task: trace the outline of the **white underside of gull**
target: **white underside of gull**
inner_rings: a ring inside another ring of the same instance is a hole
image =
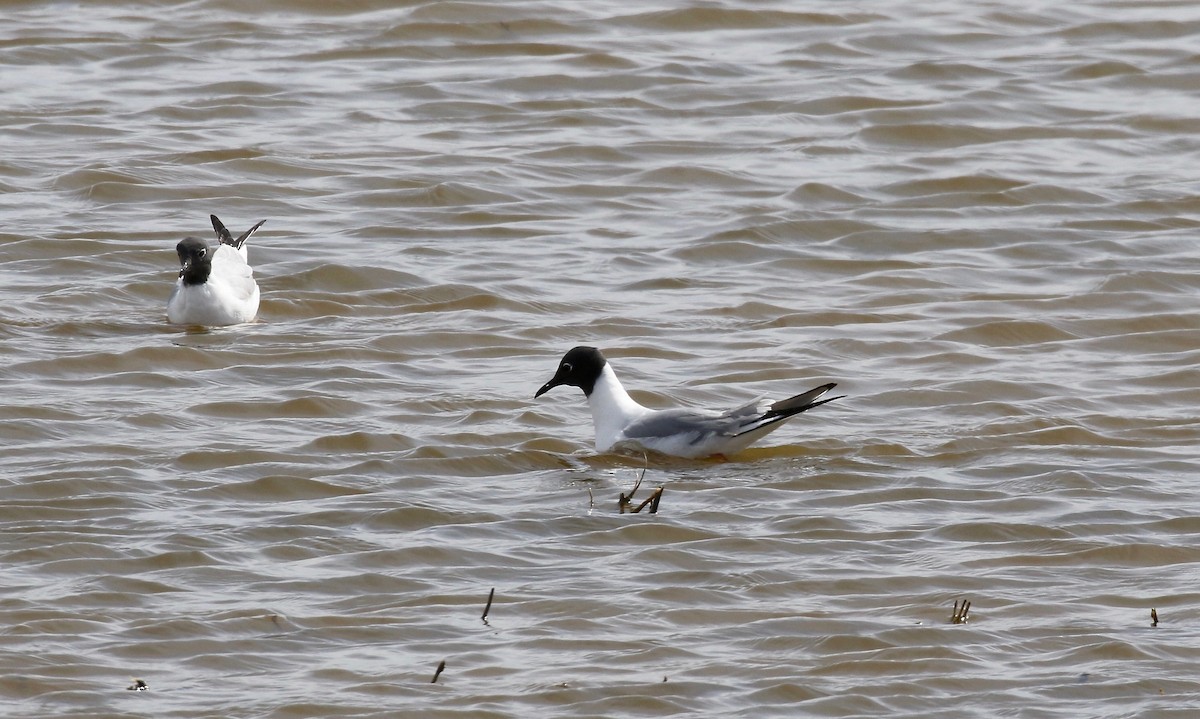
[[[253,277],[253,271],[244,258],[245,248],[236,249],[228,245],[219,245],[213,254],[211,272],[207,281],[197,285],[184,285],[182,278],[178,279],[167,306],[168,321],[178,324],[217,326],[237,324],[251,321],[257,314],[261,293]]]

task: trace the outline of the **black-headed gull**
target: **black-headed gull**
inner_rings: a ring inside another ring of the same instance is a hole
[[[216,249],[211,252],[204,240],[188,237],[178,243],[176,249],[182,267],[167,306],[168,321],[177,324],[220,326],[248,322],[254,318],[258,310],[260,293],[247,260],[246,240],[266,222],[261,221],[235,239],[215,215],[210,216],[218,241]]]
[[[535,399],[556,386],[567,385],[581,388],[587,398],[593,418],[596,450],[601,453],[614,448],[636,447],[678,457],[693,458],[732,454],[745,448],[776,428],[795,415],[841,397],[820,398],[835,387],[835,383],[825,384],[790,398],[775,402],[761,400],[724,412],[690,409],[653,410],[637,403],[626,391],[602,353],[594,347],[577,346],[565,354],[554,377],[536,392]]]

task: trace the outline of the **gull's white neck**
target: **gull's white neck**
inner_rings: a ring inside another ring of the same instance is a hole
[[[606,363],[588,398],[594,424],[596,451],[601,452],[609,450],[614,444],[623,438],[623,430],[633,420],[650,411],[630,397],[610,366]]]

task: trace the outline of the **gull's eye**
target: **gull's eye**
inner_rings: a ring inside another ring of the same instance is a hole
[[[570,363],[566,362],[562,362],[562,369],[567,372],[569,372],[573,371],[573,367]]]

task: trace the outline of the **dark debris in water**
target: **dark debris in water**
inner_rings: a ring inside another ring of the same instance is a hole
[[[951,624],[962,624],[967,623],[971,602],[965,599],[960,600],[956,600],[950,620]]]
[[[1150,610],[1151,623],[1150,627],[1158,627],[1159,619],[1155,607]]]
[[[131,678],[132,684],[125,689],[132,691],[148,691],[149,688],[146,682],[141,679],[135,678]]]
[[[494,599],[495,591],[494,587],[491,589],[484,609],[481,618],[484,624],[487,624],[487,618]]]
[[[442,660],[437,667],[433,676],[430,683],[437,683],[438,679],[445,669],[446,665],[445,660]]]
[[[655,489],[648,498],[635,507],[632,506],[632,500],[640,485],[645,475],[645,469],[643,469],[639,475],[638,479],[633,488],[628,495],[621,493],[618,502],[619,512],[623,514],[627,512],[634,513],[638,513],[649,505],[649,514],[656,514],[658,510],[660,500],[664,490],[662,486]]]

